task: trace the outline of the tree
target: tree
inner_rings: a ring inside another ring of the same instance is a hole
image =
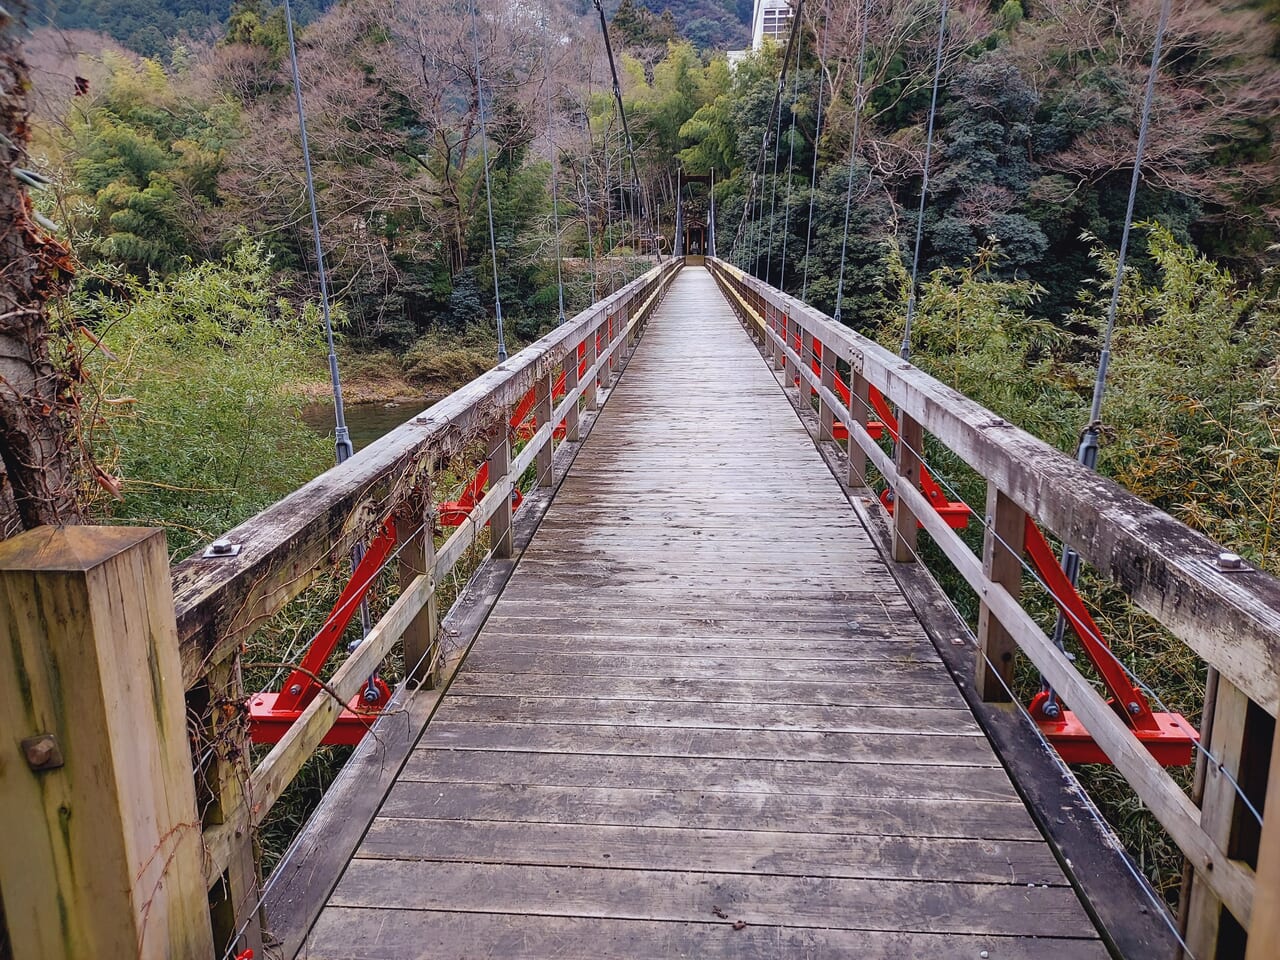
[[[81,515],[76,498],[70,428],[75,406],[70,376],[53,361],[47,302],[65,293],[71,273],[67,250],[38,226],[19,174],[27,165],[27,146],[30,136],[26,101],[27,69],[20,43],[24,25],[0,8],[0,338],[0,532],[0,536],[46,524],[79,522]]]

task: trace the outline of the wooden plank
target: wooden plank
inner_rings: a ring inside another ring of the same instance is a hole
[[[751,925],[856,929],[866,927],[953,933],[1040,936],[1071,936],[1089,922],[1073,892],[1065,888],[992,884],[932,884],[928,882],[779,877],[459,863],[444,871],[429,862],[355,860],[334,892],[332,903],[339,906],[372,906],[411,909],[453,909],[464,903],[472,910],[558,916],[587,916],[694,921],[706,918],[716,906]]]
[[[744,731],[690,728],[658,728],[540,723],[457,723],[440,718],[431,723],[422,743],[428,747],[528,751],[616,753],[650,756],[731,757],[766,759],[801,759],[810,761],[853,760],[944,766],[994,764],[994,758],[982,738],[975,735],[940,735],[820,733],[805,731]]]
[[[922,683],[918,680],[850,681],[770,681],[690,678],[605,678],[586,687],[579,677],[562,675],[495,673],[468,670],[452,684],[453,693],[470,697],[577,699],[659,702],[711,703],[721,705],[779,705],[904,707],[922,709],[959,706],[964,703],[957,690],[948,683]],[[928,678],[937,680],[937,673]]]
[[[609,755],[577,753],[506,752],[426,749],[415,751],[406,762],[399,779],[452,783],[491,783],[515,786],[579,786],[617,789],[643,787],[668,780],[687,791],[700,793],[754,793],[873,798],[884,800],[909,799],[1013,803],[1019,800],[1003,771],[994,766],[950,766],[942,778],[933,767],[832,761],[816,764],[803,761]]]
[[[473,652],[470,666],[477,670],[512,674],[541,673],[587,678],[640,677],[658,679],[718,677],[741,680],[787,680],[834,681],[860,679],[891,680],[914,662],[909,653],[896,660],[853,662],[841,659],[811,660],[726,657],[659,657],[639,655],[558,654],[491,649],[486,646]],[[950,682],[944,675],[932,670],[927,672],[935,681]]]
[[[923,638],[920,624],[903,604],[872,604],[839,621],[796,621],[770,617],[766,608],[757,618],[743,617],[733,620],[715,616],[719,611],[704,610],[692,617],[662,617],[594,616],[590,613],[561,612],[561,616],[554,616],[541,608],[523,615],[496,610],[491,622],[496,635],[524,637],[539,636],[574,636],[604,639],[611,637],[678,637],[692,641],[740,639],[749,640],[833,640],[852,645],[854,641],[869,640],[889,641],[899,637],[915,641]]]
[[[711,913],[695,922],[664,922],[650,920],[536,916],[514,913],[498,914],[333,907],[320,920],[306,950],[307,960],[457,960],[474,958],[479,944],[493,957],[520,957],[526,960],[671,960],[678,957],[705,960],[810,960],[822,957],[857,957],[861,960],[902,960],[907,957],[934,960],[976,960],[984,951],[1003,960],[1105,960],[1110,955],[1098,940],[1026,938],[869,930],[846,930],[750,925],[734,930],[734,918],[721,919]]]
[[[507,696],[472,696],[459,690],[451,695],[441,719],[456,723],[523,723],[585,724],[622,727],[655,727],[765,731],[809,731],[827,734],[907,734],[956,736],[979,733],[968,709],[853,705],[821,706],[780,703],[758,704],[676,700],[655,701],[590,698]]]
[[[898,597],[879,597],[864,605],[818,605],[810,601],[775,598],[768,604],[768,615],[775,620],[790,620],[803,630],[808,624],[849,625],[871,622],[889,622],[905,627],[916,622],[909,609]],[[748,601],[721,601],[712,606],[696,600],[681,600],[655,604],[637,600],[619,600],[609,605],[609,612],[623,619],[698,619],[713,613],[718,620],[753,621],[761,611],[761,604]],[[555,606],[533,599],[505,599],[497,612],[502,616],[558,619]],[[560,616],[581,617],[600,613],[601,604],[581,595],[576,601],[559,603]]]
[[[782,833],[745,829],[724,829],[432,819],[401,819],[381,817],[372,826],[356,855],[366,859],[470,863],[578,866],[660,870],[674,864],[687,871],[784,876],[812,876],[867,879],[924,880],[969,883],[1066,885],[1060,867],[1041,841],[976,840],[831,833],[810,834]]]

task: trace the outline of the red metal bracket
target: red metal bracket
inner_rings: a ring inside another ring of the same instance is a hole
[[[286,679],[280,693],[265,691],[252,696],[249,701],[250,737],[254,743],[276,743],[322,690],[317,678],[371,589],[379,573],[396,545],[395,523],[390,518],[384,522],[322,626],[313,638],[304,658]],[[366,688],[356,695],[342,712],[324,740],[325,744],[355,745],[390,698],[390,690],[384,682],[375,677],[372,689]]]
[[[1188,766],[1194,759],[1194,746],[1198,739],[1193,726],[1179,714],[1153,712],[1147,699],[1134,685],[1111,651],[1104,637],[1038,526],[1027,517],[1024,538],[1024,548],[1031,564],[1046,585],[1064,619],[1071,627],[1110,695],[1108,702],[1133,730],[1135,735],[1163,766]],[[1046,691],[1033,697],[1029,711],[1046,737],[1068,763],[1110,763],[1108,759],[1076,716],[1062,705],[1058,717],[1046,716],[1044,710],[1049,697]]]
[[[482,464],[457,500],[441,503],[438,509],[438,521],[441,525],[455,527],[464,522],[471,511],[483,496],[488,480],[488,464]],[[536,433],[538,426],[536,418],[530,416],[536,400],[536,389],[531,389],[521,398],[508,422],[515,436],[527,441]],[[566,389],[566,378],[563,370],[552,386],[552,402],[564,396]],[[586,351],[586,340],[577,346],[578,369],[579,379],[587,372]],[[563,419],[552,432],[555,439],[564,439],[566,428]],[[513,510],[518,510],[523,498],[517,488],[513,493]],[[597,334],[597,355],[600,342]]]

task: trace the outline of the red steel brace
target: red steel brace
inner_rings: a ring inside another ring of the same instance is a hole
[[[962,502],[951,502],[926,468],[921,464],[920,489],[934,508],[953,530],[967,528],[971,512],[970,508]],[[886,431],[896,444],[898,437],[898,424],[892,410],[879,390],[871,385],[869,391],[870,402],[880,420],[867,422],[866,430],[873,440],[879,440]],[[837,374],[834,379],[836,392],[847,407],[852,408],[852,397],[848,386]],[[822,345],[815,339],[813,346],[812,370],[821,376]],[[838,440],[849,438],[847,426],[838,422],[833,427],[833,437]],[[893,512],[893,499],[891,490],[885,490],[879,497],[891,516]]]
[[[396,544],[395,526],[392,520],[387,519],[370,545],[320,630],[313,639],[301,663],[290,674],[279,693],[266,691],[253,695],[249,701],[250,737],[254,743],[277,743],[322,689],[318,676],[373,585]],[[328,745],[354,745],[358,743],[380,711],[390,699],[390,690],[384,681],[375,678],[372,689],[364,687],[343,710],[322,742]],[[376,693],[376,700],[365,699],[368,692]]]
[[[1134,685],[1115,657],[1076,589],[1062,569],[1056,556],[1040,529],[1029,517],[1025,524],[1024,547],[1029,560],[1049,590],[1064,619],[1072,628],[1110,695],[1108,703],[1131,727],[1135,735],[1163,766],[1185,766],[1192,762],[1198,737],[1193,726],[1180,714],[1153,712],[1146,697]],[[1047,717],[1044,710],[1049,694],[1041,690],[1031,701],[1029,712],[1046,737],[1068,763],[1106,763],[1110,761],[1075,715],[1063,706],[1058,717]]]

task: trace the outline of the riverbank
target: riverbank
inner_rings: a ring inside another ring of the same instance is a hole
[[[387,350],[368,352],[339,349],[338,359],[345,402],[352,405],[367,404],[417,403],[424,397],[440,399],[479,376],[493,366],[497,343],[492,337],[468,333],[455,338],[433,337],[423,338],[402,353]],[[307,403],[323,403],[333,395],[326,368],[322,363],[310,377],[297,384],[297,394]]]

